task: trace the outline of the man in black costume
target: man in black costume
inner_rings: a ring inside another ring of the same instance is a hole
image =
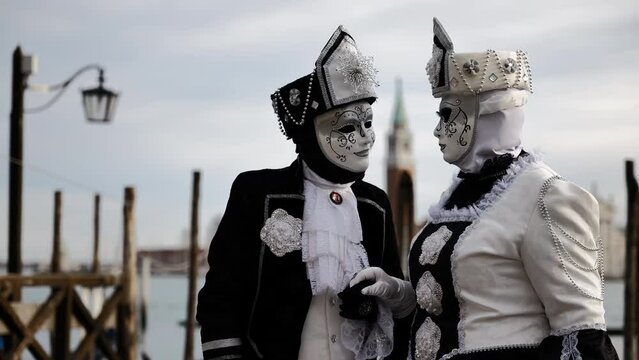
[[[378,357],[405,358],[407,349],[406,324],[393,319],[407,316],[414,306],[410,301],[415,298],[410,284],[402,281],[400,289],[409,302],[380,302],[350,309],[347,295],[342,302],[338,296],[357,272],[369,266],[375,266],[398,278],[402,275],[396,246],[392,216],[387,196],[382,190],[361,180],[368,166],[369,152],[375,140],[371,105],[375,100],[376,73],[371,58],[360,54],[351,35],[340,25],[321,52],[311,73],[278,89],[271,97],[281,131],[295,142],[298,157],[288,168],[251,171],[240,174],[233,183],[226,211],[210,246],[208,261],[210,266],[205,285],[199,294],[197,318],[202,327],[201,333],[204,358],[208,360],[244,358],[283,359],[364,359]]]

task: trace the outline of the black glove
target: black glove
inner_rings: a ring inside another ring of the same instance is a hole
[[[365,320],[369,322],[376,322],[378,311],[378,304],[375,296],[367,295],[363,295],[361,292],[362,289],[375,283],[375,280],[365,280],[356,284],[352,287],[348,287],[338,294],[338,297],[343,301],[341,302],[339,315],[345,318],[355,320]]]

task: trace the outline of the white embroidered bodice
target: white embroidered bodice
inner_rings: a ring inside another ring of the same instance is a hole
[[[469,207],[445,209],[445,204],[459,181],[454,184],[430,210],[431,221],[415,239],[411,248],[410,263],[411,280],[416,288],[418,308],[413,329],[413,348],[417,359],[447,359],[459,354],[519,347],[536,347],[549,335],[567,335],[579,329],[606,329],[601,296],[603,287],[599,259],[602,254],[598,236],[598,205],[592,196],[579,187],[558,177],[555,172],[531,154],[515,161],[507,170],[507,174],[497,181],[490,192]],[[439,283],[445,279],[437,268],[446,264],[453,284],[448,300],[442,302],[442,288],[451,289],[451,283]],[[458,339],[457,348],[440,350],[438,339],[442,336],[451,336],[453,330]],[[448,309],[455,308],[459,321],[454,325],[437,317]],[[444,252],[449,258],[442,259]]]

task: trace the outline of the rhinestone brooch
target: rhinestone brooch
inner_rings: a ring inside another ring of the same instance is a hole
[[[271,217],[267,219],[263,227],[260,232],[260,238],[276,256],[281,257],[290,252],[302,249],[301,238],[302,224],[302,220],[289,215],[285,210],[278,208],[272,213]]]

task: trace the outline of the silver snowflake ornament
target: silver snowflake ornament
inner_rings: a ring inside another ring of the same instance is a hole
[[[354,51],[338,57],[338,64],[336,70],[345,77],[344,83],[349,84],[353,89],[354,93],[359,94],[363,91],[369,91],[374,86],[379,86],[379,84],[376,80],[376,75],[378,71],[373,65],[373,56],[364,56],[358,52]]]

